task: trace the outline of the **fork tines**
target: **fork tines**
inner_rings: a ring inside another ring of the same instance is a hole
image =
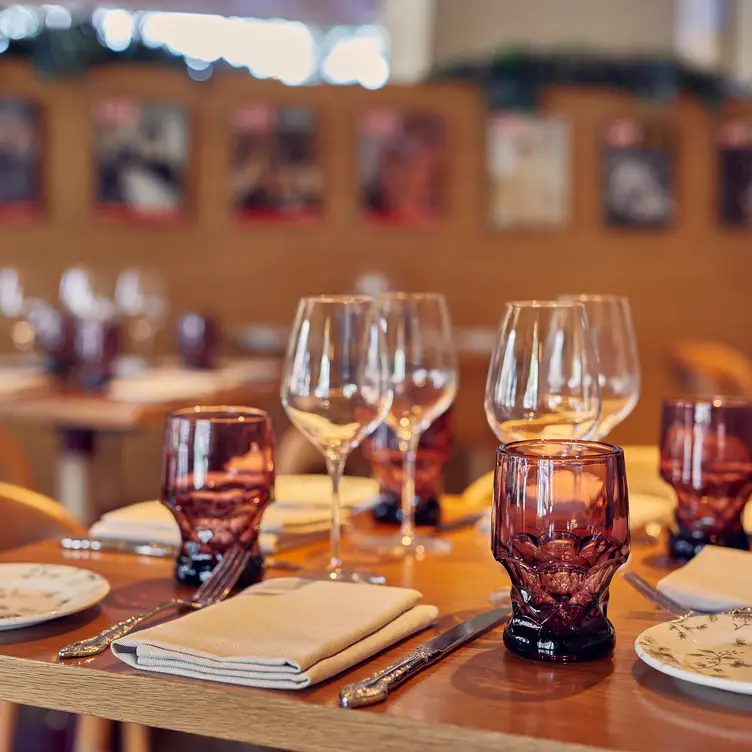
[[[252,554],[252,550],[242,546],[236,545],[228,551],[209,577],[194,594],[191,600],[202,605],[206,605],[220,601],[232,590],[246,566]]]

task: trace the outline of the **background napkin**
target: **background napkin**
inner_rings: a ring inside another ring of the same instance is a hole
[[[280,689],[300,689],[333,676],[433,623],[439,615],[434,606],[417,605],[422,594],[410,589],[294,578],[280,578],[266,581],[249,588],[230,600],[122,638],[113,644],[112,651],[118,658],[135,667],[170,674],[250,686]]]
[[[704,611],[723,611],[743,606],[752,606],[752,552],[707,545],[695,557],[682,567],[664,578],[657,585],[658,589],[688,609]]]

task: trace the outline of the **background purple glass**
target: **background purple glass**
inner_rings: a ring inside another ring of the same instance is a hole
[[[172,512],[180,527],[182,543],[176,562],[175,573],[180,582],[195,585],[205,580],[229,548],[237,542],[253,549],[255,554],[238,586],[253,584],[263,576],[263,561],[257,544],[263,510],[272,499],[275,478],[273,430],[269,414],[249,407],[191,407],[173,413],[166,420],[163,455],[162,501]]]
[[[436,419],[434,423],[421,435],[417,453],[415,480],[415,521],[417,525],[439,525],[441,514],[440,498],[443,492],[443,467],[451,455],[454,446],[452,428],[451,408]],[[363,444],[363,454],[369,460],[374,477],[380,484],[380,501],[372,510],[373,517],[380,522],[400,524],[402,518],[401,499],[403,476],[402,470],[403,462],[396,434],[383,422]]]
[[[749,542],[742,525],[742,513],[752,490],[752,402],[737,398],[709,397],[665,400],[662,409],[660,474],[677,492],[677,505],[675,513],[676,529],[671,531],[669,542],[669,554],[679,561],[691,559],[706,543],[748,550]]]
[[[178,347],[183,365],[189,368],[202,369],[211,369],[216,367],[220,343],[220,332],[219,327],[215,319],[195,313],[186,313],[178,319]]]
[[[94,317],[75,319],[75,329],[74,346],[76,358],[77,379],[80,387],[86,391],[98,391],[103,389],[112,378],[115,361],[121,351],[121,330],[119,322],[114,319],[102,319]]]
[[[607,617],[608,589],[613,574],[628,558],[630,547],[627,486],[623,451],[617,447],[599,442],[530,440],[508,443],[498,449],[492,515],[492,553],[508,571],[512,582],[512,614],[503,632],[506,647],[522,656],[545,660],[570,661],[594,659],[612,652],[615,632]]]

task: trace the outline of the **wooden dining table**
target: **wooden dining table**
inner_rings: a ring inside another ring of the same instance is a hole
[[[504,648],[500,627],[466,645],[395,690],[382,705],[351,711],[338,706],[338,690],[347,682],[363,679],[404,655],[420,643],[489,608],[488,597],[493,590],[510,588],[507,576],[490,554],[488,536],[471,526],[444,535],[453,545],[449,555],[402,561],[371,561],[348,544],[345,558],[384,573],[388,584],[418,588],[425,602],[437,605],[442,615],[435,626],[317,686],[297,691],[270,691],[167,676],[129,668],[109,652],[90,659],[60,661],[56,650],[168,597],[187,592],[173,580],[170,560],[128,554],[64,552],[53,539],[2,554],[0,561],[62,563],[84,567],[107,577],[113,589],[101,604],[75,615],[19,630],[0,632],[0,700],[136,723],[297,752],[393,752],[411,750],[466,752],[509,750],[540,752],[558,749],[657,750],[703,751],[715,747],[731,752],[752,750],[752,697],[691,685],[658,672],[641,662],[634,651],[635,638],[646,628],[670,618],[635,591],[617,574],[612,585],[608,612],[617,634],[614,656],[588,663],[562,664],[527,661]],[[668,571],[662,544],[633,545],[630,566],[654,584]],[[326,546],[318,545],[282,554],[278,557],[309,570],[325,563]],[[267,576],[292,576],[272,569]]]

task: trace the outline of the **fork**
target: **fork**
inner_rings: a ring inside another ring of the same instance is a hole
[[[159,603],[140,613],[118,622],[92,637],[66,645],[58,650],[58,656],[63,659],[88,657],[104,652],[115,640],[128,634],[145,621],[158,613],[171,608],[187,607],[198,610],[214,604],[225,598],[235,585],[250,559],[252,550],[235,545],[223,558],[206,581],[200,586],[190,598],[175,598]]]

